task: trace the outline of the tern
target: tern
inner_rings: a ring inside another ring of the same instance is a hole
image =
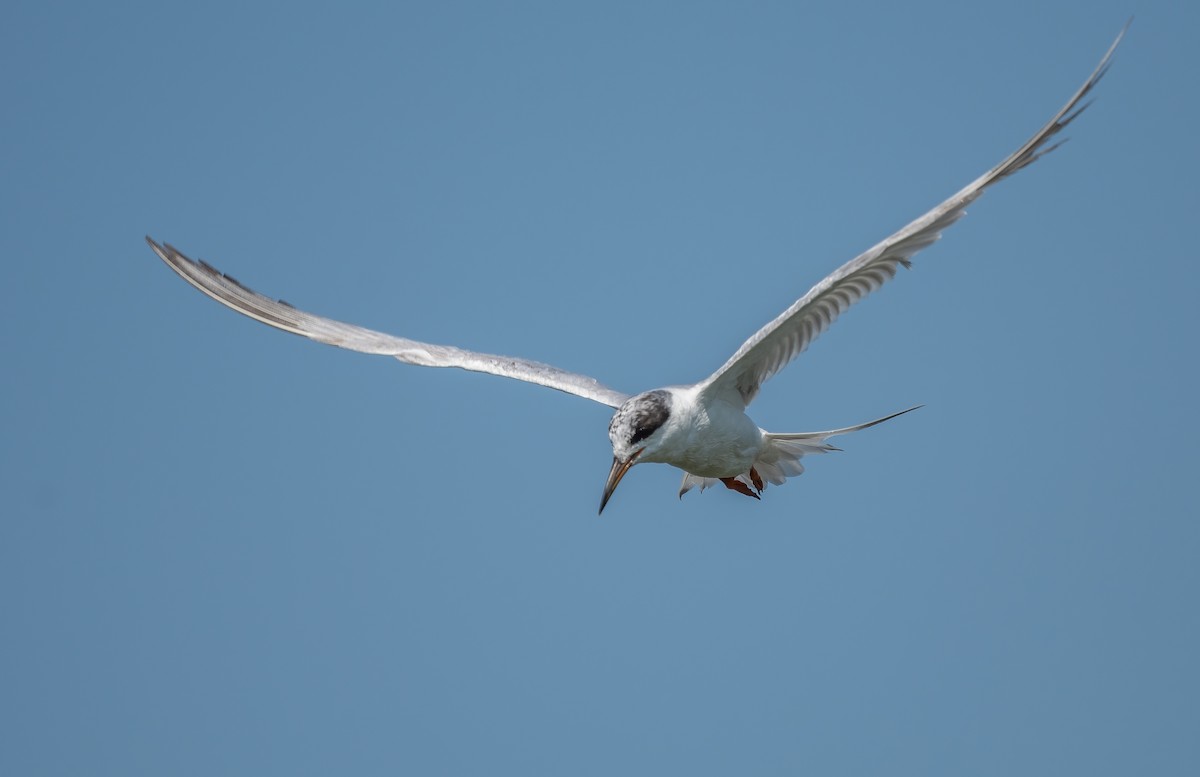
[[[659,388],[630,396],[605,386],[593,378],[534,361],[415,341],[315,315],[258,293],[203,261],[194,261],[170,245],[145,238],[158,257],[195,288],[240,313],[281,330],[354,351],[390,356],[409,364],[431,367],[453,367],[526,381],[589,399],[617,409],[607,427],[614,457],[599,506],[601,514],[625,474],[637,463],[667,463],[684,471],[679,497],[697,485],[703,490],[717,483],[757,500],[767,484],[780,485],[803,472],[802,456],[837,450],[827,439],[871,427],[921,407],[914,407],[865,423],[821,432],[771,433],[759,428],[745,412],[763,384],[809,346],[845,310],[895,276],[899,267],[910,268],[913,255],[935,242],[988,187],[1027,166],[1062,143],[1050,141],[1088,107],[1083,100],[1102,78],[1127,28],[1126,24],[1089,77],[1052,119],[1008,157],[937,206],[833,272],[747,340],[720,368],[699,383]]]

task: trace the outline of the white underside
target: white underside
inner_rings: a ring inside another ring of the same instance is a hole
[[[762,448],[751,464],[733,477],[752,489],[756,488],[750,473],[751,466],[764,483],[781,486],[787,478],[801,475],[805,469],[799,459],[808,454],[823,453],[839,449],[823,442],[824,437],[804,437],[800,439],[789,439],[764,432]],[[714,477],[694,474],[685,470],[679,493],[679,497],[698,485],[701,491],[720,482],[720,477],[730,477],[726,475]]]
[[[825,441],[829,438],[873,426],[917,408],[912,408],[862,424],[819,432],[785,433],[770,433],[760,428],[747,416],[739,398],[703,396],[699,386],[665,388],[672,394],[671,413],[657,434],[656,444],[647,446],[636,463],[668,463],[684,471],[679,496],[697,486],[703,490],[727,478],[737,479],[756,492],[761,491],[755,484],[754,471],[762,484],[782,485],[788,478],[800,475],[805,470],[800,460],[806,455],[840,450]],[[627,454],[613,448],[618,459]]]
[[[701,490],[730,477],[743,481],[749,488],[755,488],[750,472],[752,468],[763,481],[779,486],[788,478],[801,474],[805,470],[799,460],[805,455],[837,449],[823,442],[825,438],[848,430],[780,435],[768,433],[757,426],[747,415],[739,401],[722,399],[698,401],[695,389],[670,389],[676,397],[671,417],[665,426],[663,440],[643,461],[668,463],[685,471],[680,495],[699,484]]]
[[[751,473],[752,467],[764,484],[782,485],[789,477],[798,476],[805,471],[800,459],[806,455],[841,450],[825,441],[830,437],[866,429],[918,408],[914,407],[863,424],[820,432],[792,433],[768,433],[758,428],[759,443],[752,457],[742,461],[742,466],[721,472],[697,471],[685,466],[679,467],[685,471],[679,493],[680,497],[697,485],[703,490],[719,482],[721,478],[732,477],[758,492]]]
[[[639,461],[666,463],[703,477],[714,478],[727,477],[749,470],[764,449],[765,433],[746,415],[741,405],[726,400],[698,401],[695,388],[667,388],[673,395],[672,412],[663,427],[661,441],[646,452]]]

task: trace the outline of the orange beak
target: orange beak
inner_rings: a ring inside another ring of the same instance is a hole
[[[607,479],[599,509],[599,513],[602,514],[605,507],[616,488],[619,483],[635,462],[635,461],[645,448],[636,451],[626,460],[622,462],[618,458],[614,456],[612,467]]]

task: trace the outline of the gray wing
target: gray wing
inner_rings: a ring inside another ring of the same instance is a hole
[[[548,387],[579,396],[613,407],[619,407],[629,396],[602,385],[593,378],[530,360],[474,352],[450,346],[430,344],[398,337],[304,312],[283,301],[271,299],[248,288],[204,262],[190,259],[168,244],[159,244],[147,236],[147,243],[168,266],[193,286],[212,298],[238,312],[274,327],[324,343],[359,352],[391,356],[405,363],[431,367],[453,367],[511,378]]]
[[[762,384],[803,351],[848,308],[895,276],[899,266],[910,267],[911,256],[940,239],[941,232],[964,215],[967,207],[989,186],[1028,165],[1062,143],[1046,144],[1085,109],[1089,103],[1080,103],[1106,73],[1113,54],[1128,27],[1127,23],[1088,79],[1054,117],[1022,146],[996,166],[927,213],[833,272],[790,307],[746,341],[726,363],[700,385],[702,392],[735,398],[735,392],[746,406],[753,400]]]

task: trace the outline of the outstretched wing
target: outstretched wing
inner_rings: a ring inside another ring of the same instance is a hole
[[[740,399],[746,406],[754,399],[762,384],[803,351],[848,308],[895,276],[899,266],[909,267],[911,256],[940,239],[941,232],[964,215],[966,207],[982,194],[987,187],[1021,169],[1055,148],[1062,142],[1046,145],[1088,106],[1082,101],[1105,74],[1113,54],[1128,27],[1127,23],[1088,79],[1054,117],[1022,146],[996,166],[927,213],[833,272],[790,307],[748,339],[725,364],[701,384],[702,393]]]
[[[147,243],[167,265],[197,289],[236,311],[271,326],[324,343],[359,352],[391,356],[405,363],[431,367],[454,367],[516,379],[544,386],[586,398],[613,407],[619,407],[629,396],[602,385],[593,378],[530,360],[474,352],[450,346],[425,343],[395,336],[308,313],[280,300],[275,300],[253,291],[204,262],[192,260],[168,244],[159,244],[147,236]]]

